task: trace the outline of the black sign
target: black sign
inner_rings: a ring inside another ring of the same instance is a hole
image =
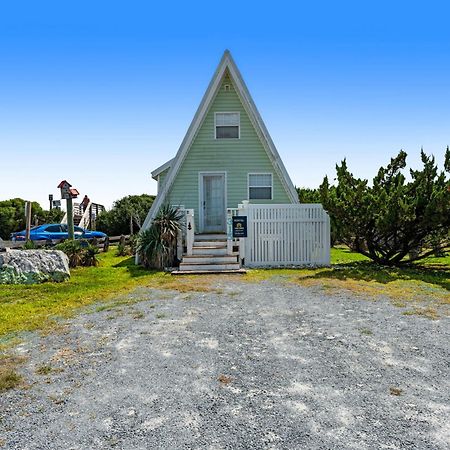
[[[232,219],[232,226],[233,238],[247,237],[247,216],[233,216]]]

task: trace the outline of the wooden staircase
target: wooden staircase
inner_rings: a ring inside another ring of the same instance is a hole
[[[192,250],[192,255],[184,255],[178,271],[171,272],[175,275],[190,274],[232,273],[245,273],[245,270],[241,268],[239,261],[239,252],[232,252],[232,254],[227,254],[227,236],[224,234],[195,234]]]

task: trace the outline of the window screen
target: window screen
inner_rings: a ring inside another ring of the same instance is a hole
[[[249,199],[262,200],[272,200],[272,174],[249,174]]]
[[[239,133],[240,117],[239,113],[235,112],[231,112],[229,113],[216,113],[215,116],[216,124],[215,122],[216,132],[216,139],[235,139],[239,138]]]

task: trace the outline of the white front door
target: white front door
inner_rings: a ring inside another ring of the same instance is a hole
[[[226,231],[226,214],[225,191],[225,173],[205,173],[200,175],[200,231],[208,233],[221,233]]]

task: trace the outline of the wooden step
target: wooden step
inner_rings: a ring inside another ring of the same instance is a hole
[[[180,270],[185,271],[203,271],[208,272],[213,271],[232,270],[236,270],[240,269],[240,264],[236,262],[234,263],[217,263],[213,264],[209,263],[196,263],[194,264],[182,262],[180,265]]]
[[[228,236],[224,233],[212,233],[210,234],[195,234],[194,237],[194,241],[209,241],[222,240],[226,241]]]
[[[198,255],[186,256],[188,255],[183,256],[183,263],[195,264],[200,263],[213,263],[211,264],[220,263],[237,263],[237,254],[234,255],[219,255],[215,256],[209,255]]]
[[[196,247],[209,247],[222,248],[227,246],[227,242],[225,241],[194,241],[193,246]]]
[[[198,270],[192,271],[180,270],[176,270],[171,272],[172,275],[199,275],[224,274],[245,274],[246,270],[241,268],[240,269],[230,270],[221,270],[215,271],[211,270],[205,271],[207,270]]]
[[[193,247],[192,251],[194,256],[195,255],[197,256],[202,255],[207,255],[214,256],[225,255],[227,254],[227,250],[226,246],[221,248],[215,247]]]

